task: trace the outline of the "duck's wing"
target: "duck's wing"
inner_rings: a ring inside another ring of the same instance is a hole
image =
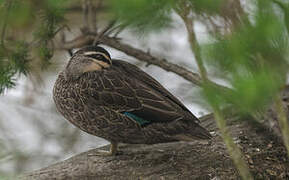
[[[138,67],[134,65],[124,61],[120,60],[113,60],[113,64],[121,69],[129,75],[129,76],[134,78],[142,82],[156,91],[160,93],[164,96],[168,98],[175,103],[180,106],[183,110],[188,111],[189,111],[178,99],[167,90],[157,81],[152,77],[146,73]]]
[[[78,83],[82,86],[81,90],[83,91],[87,100],[87,105],[89,105],[91,110],[94,107],[103,107],[109,110],[120,113],[131,118],[141,125],[144,125],[154,123],[164,123],[181,119],[198,122],[198,119],[177,99],[170,93],[159,83],[154,79],[136,66],[120,60],[113,60],[113,64],[110,68],[99,71],[89,72],[85,74],[80,78]]]
[[[155,122],[169,121],[186,118],[186,119],[195,121],[196,122],[200,122],[181,102],[160,84],[159,82],[136,66],[127,62],[119,60],[113,60],[113,66],[117,68],[124,76],[128,77],[126,80],[127,82],[136,93],[136,97],[142,104],[142,108],[138,110],[131,112],[136,115],[151,119],[151,121]]]

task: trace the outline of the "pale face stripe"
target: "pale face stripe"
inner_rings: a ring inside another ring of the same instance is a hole
[[[92,51],[87,51],[89,52],[85,52],[84,55],[98,55],[96,54],[103,55],[108,61],[109,59],[110,64],[111,62],[111,60],[105,53]]]
[[[108,63],[102,61],[96,60],[98,59],[93,59],[93,61],[102,67],[107,68],[110,66]]]

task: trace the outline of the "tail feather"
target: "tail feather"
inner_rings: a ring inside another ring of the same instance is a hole
[[[193,141],[197,139],[211,139],[212,137],[210,133],[204,128],[198,125],[194,128],[194,129],[188,132],[187,132],[180,134],[175,135],[175,138],[180,141]]]
[[[191,132],[192,135],[197,137],[201,139],[211,139],[212,137],[212,136],[206,129],[201,126],[198,125],[193,131],[195,132]]]

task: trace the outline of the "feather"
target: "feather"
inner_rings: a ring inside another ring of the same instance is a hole
[[[125,115],[131,118],[141,125],[142,126],[147,124],[151,122],[149,121],[148,121],[133,114],[129,112],[124,112]]]

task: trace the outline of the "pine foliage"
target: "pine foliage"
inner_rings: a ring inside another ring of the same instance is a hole
[[[63,0],[59,1],[55,0],[42,0],[44,1],[30,0],[25,1],[19,0],[2,0],[0,3],[0,8],[1,32],[0,55],[0,93],[3,93],[6,89],[14,87],[15,81],[19,75],[27,75],[29,72],[29,65],[31,58],[31,53],[33,49],[36,49],[38,53],[36,58],[40,58],[44,63],[43,69],[47,67],[53,55],[53,39],[57,31],[61,28],[64,21],[64,16],[65,14],[64,7],[67,1]],[[15,32],[20,32],[26,29],[29,33],[25,34],[29,36],[30,31],[34,31],[32,40],[24,37],[13,36]]]

